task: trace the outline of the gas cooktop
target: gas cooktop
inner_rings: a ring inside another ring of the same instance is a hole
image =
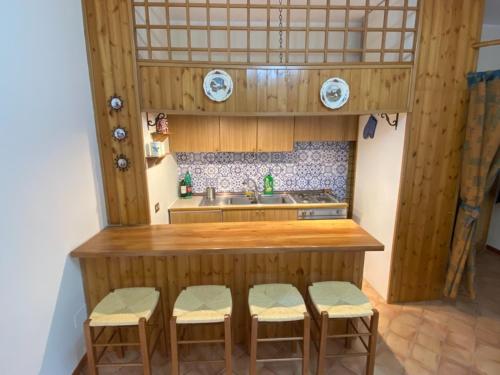
[[[304,191],[289,193],[292,197],[297,203],[301,203],[305,204],[309,203],[340,203],[332,194],[327,191],[320,190],[314,191]]]

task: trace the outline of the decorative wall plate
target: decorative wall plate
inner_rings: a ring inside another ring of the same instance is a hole
[[[123,127],[119,126],[115,128],[114,128],[112,133],[113,137],[116,141],[120,142],[126,139],[128,135],[128,133],[126,129]]]
[[[213,101],[218,102],[222,102],[228,99],[231,95],[233,91],[233,82],[230,76],[225,71],[221,70],[212,70],[205,76],[203,84],[204,91],[207,96]]]
[[[116,95],[111,96],[109,100],[108,101],[108,106],[109,106],[111,110],[118,111],[120,111],[123,107],[123,99],[119,96],[115,94]]]
[[[124,172],[128,170],[130,166],[130,161],[124,154],[120,154],[115,157],[115,166],[119,171]]]
[[[349,86],[346,81],[340,78],[334,77],[325,81],[322,86],[320,92],[320,98],[323,104],[327,107],[332,109],[336,109],[341,107],[348,101],[349,95]]]

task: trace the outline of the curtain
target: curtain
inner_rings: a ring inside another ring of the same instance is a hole
[[[460,183],[460,203],[456,220],[449,263],[444,290],[444,295],[451,298],[456,298],[460,284],[464,280],[470,298],[475,299],[474,283],[476,251],[473,247],[478,218],[480,214],[480,207],[486,192],[491,188],[496,179],[500,169],[500,155],[499,151],[500,137],[500,70],[495,71],[474,73],[468,74],[468,83],[470,94],[470,98],[462,163]]]

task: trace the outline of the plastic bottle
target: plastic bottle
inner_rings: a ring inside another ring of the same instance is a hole
[[[274,183],[273,178],[270,172],[265,176],[264,181],[264,194],[267,195],[272,195],[274,192]]]

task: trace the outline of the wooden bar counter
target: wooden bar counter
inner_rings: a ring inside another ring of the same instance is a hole
[[[247,294],[250,286],[261,283],[292,283],[305,295],[306,287],[312,282],[326,280],[346,280],[361,286],[365,251],[383,251],[383,245],[351,220],[331,220],[303,221],[216,223],[117,227],[107,228],[76,249],[70,254],[80,259],[87,306],[89,311],[112,289],[137,286],[151,286],[159,288],[164,302],[166,318],[170,315],[175,300],[181,289],[189,285],[212,284],[224,284],[231,288],[233,296],[233,328],[236,342],[242,342],[246,337],[248,317]]]

